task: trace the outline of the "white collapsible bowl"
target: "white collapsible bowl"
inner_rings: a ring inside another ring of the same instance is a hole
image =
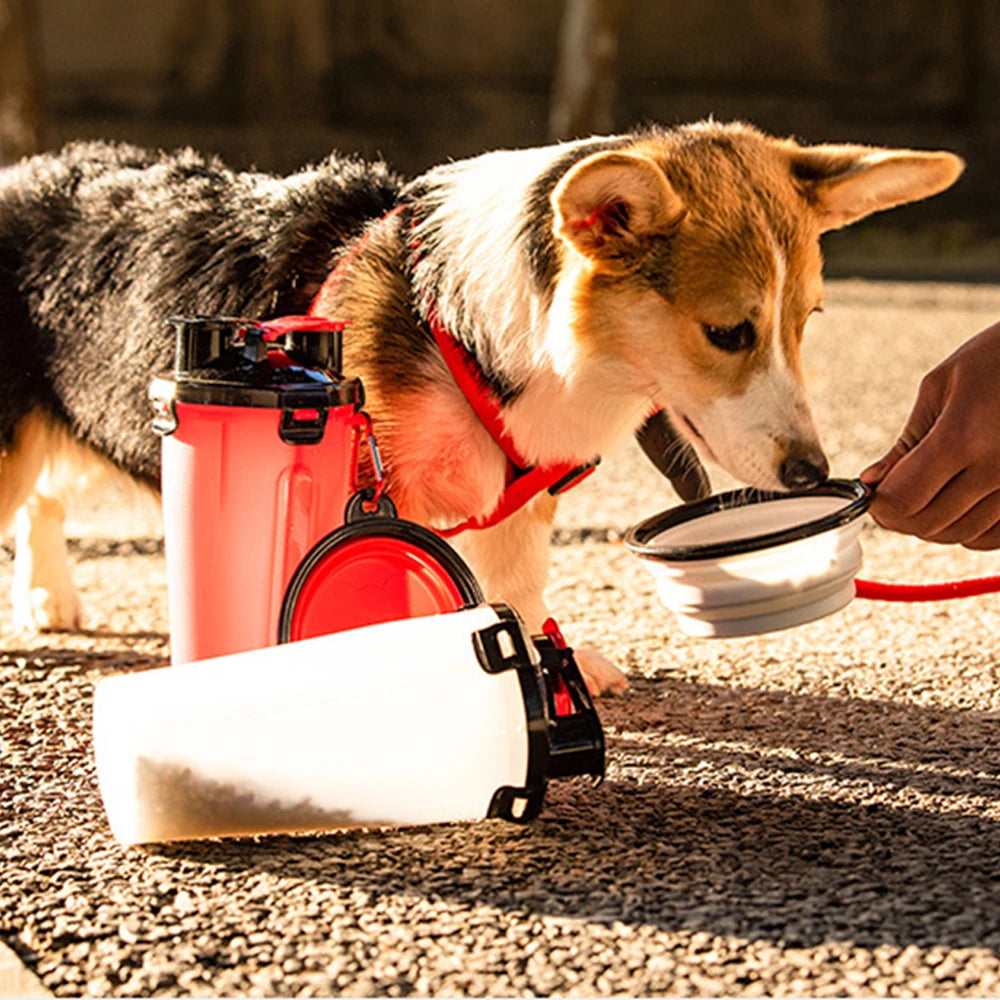
[[[843,608],[855,595],[854,579],[863,562],[859,534],[871,493],[860,481],[832,480],[808,492],[774,493],[735,491],[663,512],[629,529],[625,541],[653,575],[661,602],[674,612],[683,631],[697,637],[734,637],[783,629],[823,617]]]

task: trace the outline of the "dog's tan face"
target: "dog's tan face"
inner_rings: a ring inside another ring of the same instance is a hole
[[[962,160],[951,154],[845,146],[801,147],[791,141],[771,139],[748,127],[707,124],[677,136],[642,139],[626,150],[596,153],[569,170],[554,190],[555,229],[566,249],[560,280],[574,283],[574,334],[594,351],[626,362],[639,390],[665,409],[699,449],[744,482],[764,489],[808,487],[824,478],[828,469],[805,395],[799,348],[808,316],[823,305],[820,234],[882,209],[928,196],[950,186],[962,171]]]

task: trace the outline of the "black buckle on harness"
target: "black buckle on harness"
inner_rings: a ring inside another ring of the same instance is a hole
[[[598,457],[592,461],[579,466],[568,473],[548,488],[548,492],[554,496],[558,495],[572,488],[592,473],[601,462],[602,458]]]

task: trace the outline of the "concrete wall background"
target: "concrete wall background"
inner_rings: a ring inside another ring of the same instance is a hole
[[[235,165],[285,171],[336,148],[382,155],[406,172],[496,146],[525,145],[546,141],[551,90],[563,0],[158,0],[157,4],[122,0],[34,0],[46,146],[81,136],[111,137],[164,146],[189,144],[221,153]],[[954,149],[969,158],[970,171],[954,192],[905,213],[906,224],[956,217],[1000,231],[1000,114],[1000,0],[631,0],[623,20],[613,119],[619,129],[649,118],[670,124],[703,117],[744,118],[774,132],[812,141],[845,140]]]

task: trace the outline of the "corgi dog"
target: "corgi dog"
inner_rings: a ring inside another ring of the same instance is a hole
[[[157,489],[160,443],[150,431],[147,392],[152,377],[171,368],[173,343],[166,319],[179,313],[270,317],[308,312],[351,322],[344,339],[344,372],[361,378],[384,462],[386,484],[401,516],[449,534],[491,599],[507,601],[536,632],[546,616],[543,598],[555,488],[508,502],[512,464],[549,470],[583,467],[641,428],[645,446],[690,493],[705,490],[697,455],[716,462],[742,481],[763,489],[807,488],[826,478],[828,467],[804,390],[799,348],[808,317],[823,301],[820,235],[881,210],[939,193],[956,181],[964,165],[954,154],[845,145],[804,146],[742,124],[709,122],[481,155],[440,166],[407,183],[381,164],[336,156],[286,178],[236,171],[189,151],[168,154],[103,143],[77,144],[0,170],[0,530],[15,522],[14,624],[21,629],[76,629],[81,606],[67,571],[62,496],[82,468],[114,469]],[[597,653],[579,651],[580,666],[594,692],[622,687],[625,677]],[[463,366],[487,404],[488,418],[457,373]]]

